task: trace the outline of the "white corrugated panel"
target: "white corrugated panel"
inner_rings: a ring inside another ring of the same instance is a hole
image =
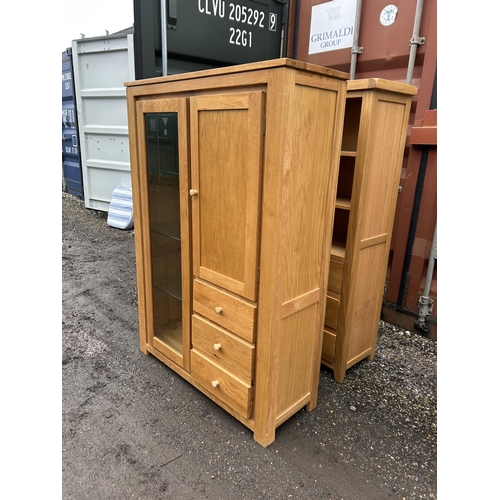
[[[125,82],[135,79],[133,39],[132,33],[76,40],[72,41],[72,47],[80,140],[85,207],[108,212],[114,188],[118,185],[131,187],[128,127]]]

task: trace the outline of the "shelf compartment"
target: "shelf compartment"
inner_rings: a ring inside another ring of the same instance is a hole
[[[339,202],[350,207],[350,202],[352,195],[354,176],[356,159],[353,157],[341,157],[339,171],[337,190],[337,196],[336,205],[339,206]]]
[[[150,184],[148,192],[149,199],[150,230],[180,240],[180,206],[179,189],[168,186],[156,184]]]
[[[341,150],[346,152],[350,151],[353,152],[357,151],[357,146],[362,102],[362,98],[347,98],[346,103],[342,143]]]
[[[349,223],[349,215],[350,211],[340,208],[336,208],[334,216],[334,224],[332,240],[331,255],[341,262],[343,262],[345,257],[345,252],[347,239],[347,235]]]
[[[152,280],[153,286],[160,289],[179,300],[182,298],[181,274],[181,243],[179,241],[155,232],[151,232],[151,262]]]
[[[151,232],[169,238],[173,239],[180,242],[180,220],[172,220],[174,221],[169,221],[161,223],[151,224]]]

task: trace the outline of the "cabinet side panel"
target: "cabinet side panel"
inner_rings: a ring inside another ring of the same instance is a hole
[[[287,283],[283,288],[283,303],[319,287],[323,271],[326,228],[328,200],[331,193],[328,192],[331,169],[338,168],[338,160],[332,159],[332,147],[334,131],[334,117],[337,104],[337,93],[324,89],[295,85],[292,112],[287,138],[287,154],[283,175],[283,187],[282,214],[286,236],[284,251],[284,274]]]
[[[352,306],[352,312],[347,327],[349,333],[349,343],[347,355],[347,366],[349,362],[373,347],[377,336],[382,301],[388,241],[362,249],[359,253],[356,271],[353,275],[353,282],[351,288],[351,294],[349,298]]]
[[[406,133],[406,107],[404,103],[385,101],[380,98],[376,104],[376,118],[372,125],[372,137],[369,141],[370,146],[366,151],[366,165],[364,169],[363,192],[362,204],[364,200],[370,200],[371,209],[362,212],[363,216],[360,220],[360,229],[359,236],[360,240],[387,233],[391,228],[394,215],[395,201],[403,156],[402,133]]]
[[[315,338],[311,338],[311,327],[317,323],[318,304],[314,304],[282,320],[280,331],[280,350],[278,376],[277,407],[277,418],[297,403],[311,394],[312,376],[312,366],[316,344]]]

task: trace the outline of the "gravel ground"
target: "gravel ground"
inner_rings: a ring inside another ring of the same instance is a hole
[[[62,493],[64,499],[201,499],[218,500],[222,498],[269,499],[299,498],[316,500],[437,499],[437,342],[384,322],[380,323],[377,352],[373,362],[365,360],[348,370],[344,383],[336,383],[330,370],[321,368],[318,405],[312,412],[300,411],[277,429],[276,441],[265,449],[255,442],[250,431],[152,356],[144,356],[139,350],[134,242],[134,231],[119,231],[106,225],[106,213],[85,209],[83,201],[62,193]]]

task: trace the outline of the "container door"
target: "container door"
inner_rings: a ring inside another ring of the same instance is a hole
[[[133,34],[121,34],[102,37],[80,39],[72,41],[72,54],[74,65],[75,89],[78,117],[79,140],[81,157],[85,207],[108,212],[114,188],[118,186],[131,187],[130,161],[127,110],[125,82],[134,80]]]
[[[191,189],[193,213],[193,274],[253,301],[257,299],[257,271],[260,187],[263,140],[264,92],[248,92],[242,93],[193,97],[190,104],[192,181]]]
[[[141,191],[141,222],[144,250],[143,254],[146,289],[146,318],[148,343],[185,369],[189,370],[190,326],[190,301],[191,293],[189,208],[188,189],[189,178],[188,165],[187,110],[185,98],[149,101],[139,101],[137,119],[139,164],[147,166],[139,172],[139,183]]]
[[[80,156],[78,141],[77,122],[76,118],[75,99],[72,64],[72,58],[69,52],[65,50],[62,54],[62,173],[63,191],[83,199],[83,187]]]

